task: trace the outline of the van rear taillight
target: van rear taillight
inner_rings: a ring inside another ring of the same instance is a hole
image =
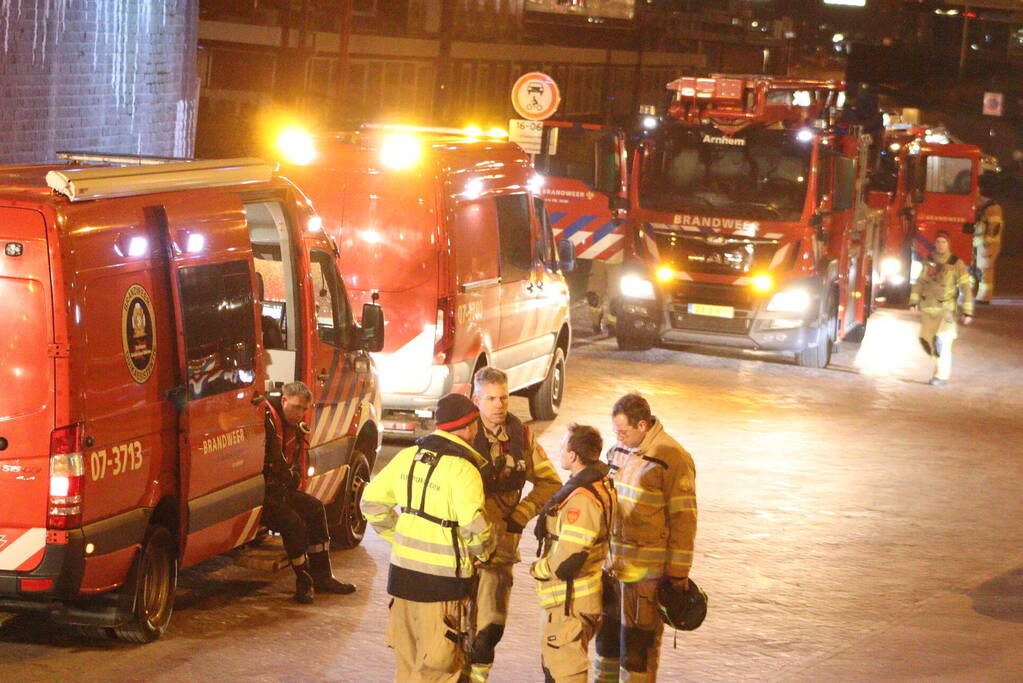
[[[455,301],[453,297],[439,298],[435,331],[435,349],[434,364],[443,365],[450,362],[453,350],[455,331]]]
[[[49,492],[47,522],[47,529],[69,529],[81,526],[82,518],[82,489],[84,474],[84,459],[81,449],[82,424],[76,424],[55,429],[51,435]]]

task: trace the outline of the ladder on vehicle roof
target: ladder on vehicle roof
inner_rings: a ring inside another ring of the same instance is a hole
[[[112,153],[77,151],[57,151],[56,157],[65,161],[99,164],[134,165],[136,166],[161,164],[173,162],[195,162],[196,158],[162,156],[122,153]]]
[[[56,192],[65,196],[72,202],[183,190],[251,184],[268,182],[273,176],[274,166],[259,158],[239,158],[198,161],[170,161],[131,166],[100,166],[78,167],[49,171],[46,176],[47,185]],[[107,161],[118,155],[93,155],[107,157]]]

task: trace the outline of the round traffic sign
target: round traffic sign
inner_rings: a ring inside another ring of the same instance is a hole
[[[512,88],[512,102],[516,112],[523,118],[537,121],[546,119],[553,115],[560,105],[560,91],[554,80],[549,76],[540,72],[531,72],[520,77]]]

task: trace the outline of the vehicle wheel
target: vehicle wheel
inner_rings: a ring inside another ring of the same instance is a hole
[[[154,641],[164,633],[171,619],[177,575],[177,558],[171,533],[163,526],[154,526],[149,528],[132,570],[133,579],[126,586],[133,586],[134,591],[132,612],[127,623],[114,629],[117,639],[133,643],[146,643]]]
[[[837,311],[830,296],[827,308],[830,312],[830,316],[818,322],[815,346],[806,348],[796,354],[796,363],[802,367],[821,369],[826,368],[830,361],[833,349],[832,339],[837,335]]]
[[[72,625],[71,632],[76,638],[86,640],[107,640],[116,636],[113,628],[96,626]]]
[[[554,357],[547,374],[543,381],[529,397],[529,407],[532,418],[536,420],[552,420],[557,417],[563,397],[566,372],[566,364],[563,350],[559,346],[555,351]]]
[[[369,480],[371,472],[368,457],[363,453],[357,450],[354,454],[344,490],[337,495],[341,498],[340,512],[337,524],[330,528],[332,549],[350,549],[359,545],[364,538],[367,522],[361,511],[360,505],[364,489]]]

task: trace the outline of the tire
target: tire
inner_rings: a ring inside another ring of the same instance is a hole
[[[340,501],[339,512],[336,525],[331,525],[331,547],[335,549],[349,549],[357,547],[363,540],[367,526],[367,522],[361,511],[360,506],[363,491],[371,473],[369,461],[366,455],[360,451],[355,450],[344,490],[339,495]]]
[[[75,638],[83,640],[108,640],[116,636],[114,629],[108,627],[77,625],[71,625],[71,632]]]
[[[555,351],[554,357],[544,380],[529,397],[529,406],[532,419],[546,421],[555,419],[558,415],[563,397],[566,372],[566,362],[563,350],[559,346]]]
[[[808,347],[797,353],[795,359],[798,366],[817,369],[825,369],[830,362],[834,347],[833,340],[837,339],[838,328],[839,324],[835,296],[832,292],[828,297],[826,306],[824,310],[828,312],[827,317],[823,317],[817,325],[816,344],[813,348]]]
[[[115,636],[122,641],[141,644],[154,641],[164,633],[171,620],[177,576],[177,556],[171,533],[163,526],[152,526],[148,530],[132,570],[132,579],[126,586],[134,591],[132,611],[126,624],[114,628]]]

